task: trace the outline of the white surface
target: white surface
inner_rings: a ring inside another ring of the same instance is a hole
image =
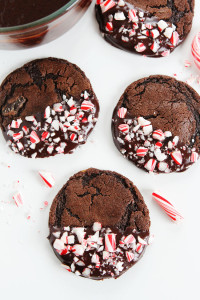
[[[13,154],[6,148],[4,140],[0,134],[0,228],[1,235],[0,256],[0,299],[47,299],[124,299],[122,298],[137,299],[171,300],[178,299],[199,299],[200,258],[199,219],[200,208],[199,193],[199,179],[200,161],[183,174],[177,174],[154,176],[144,173],[122,157],[113,144],[110,127],[112,111],[124,89],[132,82],[144,76],[155,74],[178,75],[178,79],[187,79],[191,74],[199,75],[194,65],[188,69],[184,68],[184,59],[192,60],[190,54],[190,47],[193,36],[200,30],[200,1],[196,0],[195,16],[192,31],[183,45],[167,58],[157,59],[145,58],[118,50],[108,44],[101,38],[94,16],[93,4],[75,27],[63,36],[50,44],[32,49],[20,51],[0,51],[0,82],[11,71],[32,59],[53,56],[63,58],[75,63],[84,70],[91,81],[100,103],[101,109],[99,120],[86,145],[84,145],[72,155],[60,155],[54,158],[39,160],[31,160]],[[91,167],[114,170],[130,178],[140,189],[149,208],[152,223],[151,232],[155,234],[155,241],[153,245],[149,246],[144,256],[138,264],[117,280],[106,280],[102,283],[77,277],[64,270],[53,253],[46,238],[48,234],[48,217],[49,207],[40,210],[45,200],[49,201],[49,206],[62,185],[76,172]],[[184,214],[185,220],[181,225],[174,224],[151,199],[151,193],[156,189],[161,191]],[[51,189],[45,187],[38,174],[38,170],[50,170],[56,176],[56,185]],[[13,202],[12,196],[18,189],[15,184],[18,179],[20,189],[23,195],[24,206],[18,209]],[[194,88],[200,93],[200,85],[193,84]],[[29,214],[31,219],[27,220]]]

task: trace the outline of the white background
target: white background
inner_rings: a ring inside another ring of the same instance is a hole
[[[53,56],[66,59],[76,64],[85,71],[91,82],[99,100],[101,109],[99,120],[86,145],[84,145],[72,155],[59,155],[53,158],[34,160],[28,159],[12,154],[5,145],[5,141],[0,133],[0,299],[48,299],[121,299],[125,298],[136,299],[172,300],[177,299],[199,299],[200,259],[199,219],[200,209],[199,182],[199,162],[184,173],[180,174],[160,175],[150,175],[138,169],[122,156],[115,147],[112,140],[110,127],[112,111],[124,89],[131,83],[139,78],[153,74],[164,74],[172,76],[176,73],[178,79],[185,80],[189,78],[191,74],[196,75],[200,74],[194,64],[188,70],[184,66],[185,59],[193,60],[190,53],[191,41],[200,28],[200,1],[197,0],[193,28],[186,41],[167,58],[156,59],[146,58],[118,50],[106,43],[100,36],[94,15],[94,3],[89,9],[82,19],[66,34],[52,43],[32,49],[17,51],[0,51],[0,81],[13,70],[32,59]],[[89,167],[114,170],[126,176],[136,184],[142,193],[150,211],[152,225],[151,232],[155,234],[155,241],[147,250],[142,260],[120,278],[116,280],[112,279],[99,282],[85,279],[71,274],[64,270],[53,253],[47,239],[48,233],[48,216],[50,205],[58,191],[72,174]],[[151,193],[155,190],[159,190],[181,211],[185,218],[184,223],[175,225],[151,199]],[[38,170],[48,170],[52,172],[57,180],[55,186],[51,189],[44,185],[38,174]],[[22,191],[24,206],[17,209],[11,197],[18,190]],[[195,83],[191,85],[200,93],[200,85]],[[46,200],[49,202],[49,206],[41,211]],[[31,217],[28,221],[27,215]]]

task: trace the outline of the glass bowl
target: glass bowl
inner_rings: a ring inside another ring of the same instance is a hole
[[[26,24],[17,26],[9,27],[0,27],[0,49],[21,49],[29,47],[33,47],[39,45],[47,43],[57,38],[63,34],[67,31],[79,20],[91,3],[92,0],[70,0],[67,4],[53,13],[43,18],[33,22]]]

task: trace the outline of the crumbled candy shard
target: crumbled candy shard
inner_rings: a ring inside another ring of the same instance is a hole
[[[18,192],[13,195],[13,199],[15,202],[15,203],[18,207],[23,206],[22,196],[21,196],[20,192]]]
[[[49,172],[45,171],[39,171],[39,173],[40,177],[41,177],[48,187],[52,188],[53,187],[55,183],[55,179],[53,175]]]
[[[179,221],[183,219],[182,215],[178,212],[170,202],[159,194],[160,193],[155,192],[151,194],[153,198],[160,206],[170,218],[174,221]]]

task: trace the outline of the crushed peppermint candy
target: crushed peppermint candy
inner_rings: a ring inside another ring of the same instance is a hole
[[[114,115],[113,124],[113,134],[115,143],[120,152],[131,161],[135,163],[137,167],[142,168],[149,172],[160,173],[181,172],[187,169],[191,165],[197,161],[199,157],[197,150],[193,145],[186,145],[181,142],[178,136],[174,136],[170,131],[164,131],[161,129],[154,129],[151,122],[143,117],[133,118],[129,115],[124,107],[120,107]]]
[[[13,200],[14,200],[17,207],[19,207],[23,206],[23,204],[22,197],[20,192],[18,192],[13,195]]]
[[[155,200],[159,205],[172,220],[176,222],[184,219],[183,217],[175,208],[170,202],[158,193],[157,192],[153,192],[155,193],[152,193],[153,200]]]
[[[113,39],[116,46],[116,44],[121,48],[130,51],[140,53],[146,56],[151,56],[164,57],[169,55],[174,49],[177,46],[182,42],[174,24],[158,18],[154,16],[150,13],[139,8],[135,7],[131,4],[122,0],[118,1],[109,0],[103,1],[97,0],[96,7],[97,19],[100,25],[101,30],[108,41],[110,37],[112,37],[110,43]]]
[[[39,171],[39,174],[42,179],[48,187],[52,188],[55,184],[55,179],[53,175],[49,172],[45,171]]]
[[[191,50],[192,54],[195,64],[200,71],[200,32],[198,32],[194,38],[192,44]]]
[[[119,276],[139,260],[146,247],[149,243],[149,232],[142,232],[140,233],[130,228],[126,229],[124,233],[117,228],[109,227],[102,227],[101,223],[95,222],[92,226],[82,227],[73,227],[71,226],[59,228],[51,226],[49,239],[52,246],[58,257],[62,262],[63,267],[67,270],[76,274],[77,275],[95,279],[114,277],[115,278]]]
[[[99,109],[98,102],[93,94],[90,95],[86,90],[81,94],[79,99],[70,98],[68,99],[64,94],[63,99],[60,103],[53,104],[52,107],[47,106],[44,112],[39,112],[33,116],[27,116],[23,119],[12,120],[11,124],[8,125],[5,133],[11,149],[16,153],[18,153],[24,156],[35,158],[42,157],[51,156],[62,153],[72,153],[77,146],[86,142],[88,136],[92,130],[96,123]]]

